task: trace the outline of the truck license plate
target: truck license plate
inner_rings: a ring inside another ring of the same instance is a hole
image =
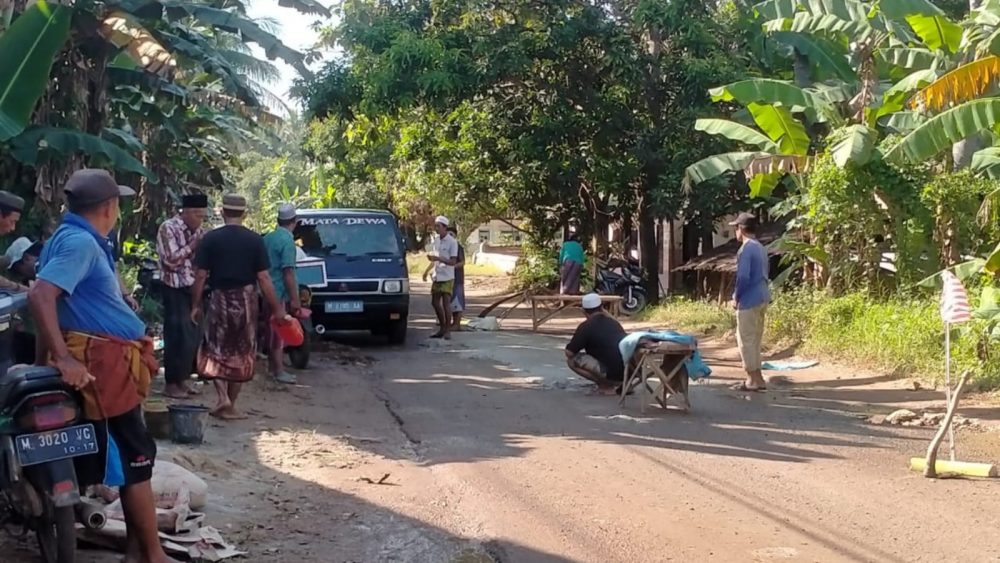
[[[325,313],[358,313],[363,312],[364,308],[362,301],[327,301],[325,304]]]
[[[52,431],[21,435],[15,438],[16,449],[19,461],[22,466],[28,466],[63,459],[98,453],[98,445],[94,428],[92,424],[85,424]]]

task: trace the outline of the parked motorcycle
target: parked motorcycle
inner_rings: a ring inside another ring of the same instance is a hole
[[[162,285],[161,272],[158,261],[153,259],[145,258],[141,258],[137,275],[137,283],[132,292],[132,297],[140,303],[147,297],[159,299]]]
[[[639,263],[631,259],[627,260],[614,259],[606,261],[598,261],[595,282],[595,291],[600,294],[609,295],[618,295],[622,297],[621,310],[627,316],[634,316],[646,307],[648,301],[645,286],[645,274]]]
[[[81,399],[79,393],[64,383],[58,371],[53,368],[21,365],[12,368],[13,315],[27,305],[26,293],[12,294],[0,292],[0,525],[6,531],[23,535],[32,532],[36,534],[43,562],[48,563],[74,563],[76,548],[75,525],[81,498],[72,458],[99,453],[94,425],[81,421]]]

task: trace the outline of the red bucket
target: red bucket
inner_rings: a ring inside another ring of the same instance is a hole
[[[272,329],[286,346],[296,347],[302,345],[304,341],[304,332],[300,322],[296,319],[292,318],[287,323],[279,324],[278,319],[272,317],[271,324]]]

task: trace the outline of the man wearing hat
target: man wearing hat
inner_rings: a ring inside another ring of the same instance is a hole
[[[32,241],[26,237],[20,237],[13,242],[7,250],[4,256],[7,264],[7,278],[22,287],[23,291],[27,291],[30,284],[35,280],[37,261],[41,253],[42,243]],[[13,337],[13,350],[15,364],[35,364],[36,340],[35,336],[36,332],[33,320],[27,311],[18,312],[19,321],[15,326],[15,331]]]
[[[297,224],[297,210],[292,203],[281,203],[277,213],[277,229],[264,236],[264,243],[267,250],[270,265],[269,274],[278,300],[285,309],[281,313],[290,312],[294,317],[300,314],[300,304],[296,268],[297,252],[293,233]],[[296,377],[284,371],[283,361],[284,355],[284,344],[275,331],[271,330],[270,323],[263,323],[268,335],[270,372],[278,383],[292,384],[296,383]],[[269,320],[275,311],[271,311],[265,301],[262,319]]]
[[[24,205],[24,200],[10,192],[4,190],[0,190],[0,236],[9,234],[15,230],[17,223],[20,218]],[[11,291],[26,291],[27,287],[5,277],[0,277],[0,289]],[[11,263],[4,258],[5,266],[9,267]]]
[[[195,270],[192,262],[196,248],[204,233],[203,226],[208,206],[208,197],[202,194],[189,194],[182,197],[180,210],[176,215],[163,223],[158,231],[157,244],[163,287],[162,293],[164,321],[163,333],[164,343],[164,361],[166,385],[164,392],[168,397],[182,399],[188,397],[193,392],[189,382],[191,374],[195,371],[195,359],[200,339],[199,327],[191,322],[192,298],[191,291],[195,278]]]
[[[85,418],[94,422],[100,453],[74,458],[80,485],[120,486],[128,535],[126,560],[159,563],[170,561],[159,544],[154,498],[150,482],[157,448],[143,421],[141,405],[157,367],[151,338],[146,337],[144,324],[124,300],[108,236],[120,217],[119,197],[135,195],[132,189],[120,185],[104,170],[86,169],[75,172],[65,184],[68,208],[61,224],[42,250],[36,282],[28,294],[31,311],[38,328],[40,359],[48,357],[50,364],[61,372],[64,382],[81,391]]]
[[[624,365],[618,344],[625,338],[626,334],[620,323],[604,311],[601,296],[593,292],[583,296],[581,304],[587,319],[578,326],[571,340],[564,349],[568,367],[575,373],[596,384],[601,394],[613,394],[624,379]]]
[[[197,356],[198,372],[203,378],[213,379],[218,397],[217,406],[210,412],[213,416],[226,420],[247,418],[235,406],[243,384],[253,379],[257,348],[257,329],[259,310],[258,287],[271,311],[282,311],[269,274],[268,254],[262,237],[242,225],[248,203],[242,195],[228,194],[223,197],[222,210],[224,225],[205,234],[197,247],[194,258],[195,280],[192,291],[193,306],[190,320],[196,324],[201,323],[203,298],[206,285],[210,285],[212,290],[205,306],[204,332]],[[279,322],[287,322],[292,318],[286,314],[277,315]]]
[[[742,243],[737,255],[737,268],[733,301],[733,305],[737,313],[737,341],[743,365],[747,375],[747,379],[736,387],[743,391],[762,391],[766,389],[766,383],[761,372],[761,352],[765,321],[765,312],[770,301],[769,280],[769,267],[767,251],[757,239],[758,220],[752,213],[741,213],[730,225],[736,227],[736,238]]]
[[[435,221],[435,228],[439,238],[435,246],[435,253],[428,256],[428,260],[434,265],[432,289],[432,304],[435,310],[440,329],[430,338],[440,338],[449,339],[453,321],[451,303],[454,292],[455,276],[455,266],[458,262],[459,251],[457,239],[449,232],[450,221],[445,216],[438,216]]]

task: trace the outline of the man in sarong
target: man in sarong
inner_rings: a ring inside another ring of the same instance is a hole
[[[451,304],[452,316],[453,317],[452,326],[452,331],[461,331],[461,323],[462,315],[465,309],[466,303],[464,280],[465,250],[462,244],[458,242],[458,250],[457,261],[454,266],[455,270],[454,285],[454,291]],[[452,237],[458,241],[458,233],[457,229],[454,225],[450,225],[448,230]]]
[[[284,203],[279,206],[277,216],[277,228],[263,237],[270,265],[269,275],[282,309],[278,311],[268,308],[264,302],[263,320],[267,321],[277,313],[298,316],[301,310],[296,272],[296,246],[293,233],[298,222],[296,207],[290,203]],[[283,366],[284,352],[284,343],[276,331],[271,328],[269,321],[262,325],[266,331],[271,376],[279,383],[294,384],[298,381],[296,376],[285,371]]]
[[[213,380],[218,396],[217,406],[210,412],[214,416],[227,420],[247,418],[235,407],[242,385],[253,378],[257,350],[258,286],[272,311],[282,311],[268,272],[269,264],[263,237],[242,226],[247,204],[243,196],[230,194],[223,197],[222,213],[225,225],[206,233],[198,245],[194,261],[196,271],[193,289],[191,321],[196,324],[201,322],[203,297],[207,283],[210,289],[205,312],[204,334],[197,356],[198,373],[204,378]],[[284,314],[279,317],[279,322],[290,322],[291,316]]]
[[[88,169],[75,172],[65,184],[69,211],[41,254],[37,279],[29,294],[29,303],[41,338],[39,361],[46,361],[61,372],[64,382],[82,392],[85,418],[94,422],[100,453],[75,458],[80,485],[120,486],[127,531],[126,563],[161,563],[175,561],[166,556],[159,542],[151,477],[157,449],[142,416],[141,405],[157,368],[151,339],[146,337],[144,324],[123,298],[108,235],[119,218],[119,196],[135,195],[132,189],[119,185],[107,171]]]
[[[163,327],[165,376],[166,383],[164,394],[169,397],[180,399],[186,398],[193,393],[189,380],[195,369],[195,360],[200,340],[200,327],[191,322],[192,299],[191,291],[195,280],[195,273],[192,261],[198,243],[204,234],[202,226],[208,205],[207,196],[201,194],[183,195],[180,212],[162,224],[158,232],[157,247],[163,284],[162,293],[164,323]]]
[[[580,281],[585,259],[584,250],[579,240],[579,236],[573,233],[564,243],[560,252],[560,293],[564,295],[576,295],[580,293]]]
[[[458,243],[448,230],[450,222],[445,216],[438,216],[435,221],[435,228],[439,237],[435,247],[435,253],[428,256],[428,260],[433,266],[433,280],[431,292],[432,302],[438,320],[439,330],[430,337],[449,339],[452,326],[452,311],[451,304],[454,291],[455,265],[458,260]]]

